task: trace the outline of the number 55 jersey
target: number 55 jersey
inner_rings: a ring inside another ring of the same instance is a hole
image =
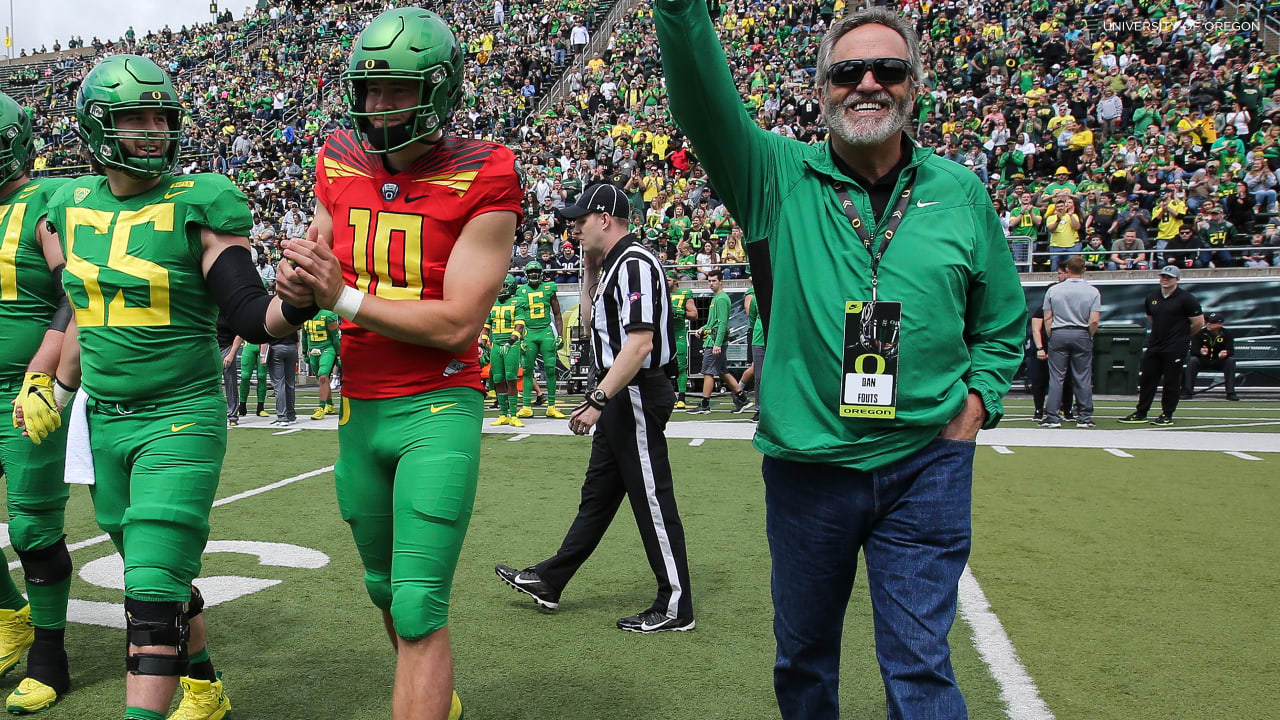
[[[63,285],[74,309],[78,328],[84,390],[98,401],[127,404],[145,400],[185,398],[220,394],[222,367],[215,327],[218,310],[202,272],[202,227],[224,235],[247,236],[253,223],[245,195],[222,175],[198,174],[178,177],[165,174],[153,189],[132,197],[115,198],[104,176],[86,176],[61,186],[49,201],[47,220],[56,229],[66,260]]]
[[[334,251],[341,263],[345,283],[367,293],[393,300],[442,299],[444,274],[452,249],[467,222],[480,214],[495,211],[510,211],[521,217],[523,193],[515,171],[513,152],[497,144],[464,138],[447,138],[404,172],[394,173],[386,168],[381,157],[364,151],[348,130],[331,134],[316,165],[316,195],[332,216]],[[482,388],[475,346],[459,354],[389,339],[343,319],[341,326],[344,396],[361,399],[401,397],[452,387]]]

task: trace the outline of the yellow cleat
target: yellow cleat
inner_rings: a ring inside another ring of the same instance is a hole
[[[491,400],[496,399],[496,395],[495,391],[491,390],[489,390],[486,394],[486,399]]]
[[[499,415],[497,419],[490,426],[500,426],[507,425],[511,423],[511,418],[505,415]]]
[[[524,427],[524,423],[517,417],[513,416],[508,419],[507,424],[514,427]]]
[[[327,413],[326,409],[323,407],[319,408],[312,414],[311,419],[316,420],[320,420],[324,419]]]
[[[326,403],[324,407],[326,414],[333,414],[335,411],[335,405]]]
[[[6,703],[6,709],[11,714],[34,714],[50,708],[58,702],[60,698],[53,688],[35,679],[29,677],[23,679],[19,685],[8,697]]]
[[[226,694],[221,680],[211,681],[200,680],[184,676],[179,679],[183,693],[182,701],[168,720],[221,720],[229,716],[232,709],[230,701]]]
[[[463,720],[463,710],[462,705],[456,691],[455,691],[452,696],[450,711],[447,720]]]
[[[558,419],[564,419],[567,417],[563,413],[554,406],[551,406],[546,409],[545,415],[547,418]]]
[[[686,409],[688,407],[684,401],[679,401],[675,404],[674,409],[681,410]]]
[[[526,405],[518,410],[515,416],[518,418],[528,418],[533,417],[533,412],[531,408]]]
[[[270,413],[264,410],[257,412],[258,417],[270,417]]]
[[[18,663],[24,652],[34,643],[34,629],[30,617],[30,605],[17,610],[0,609],[0,677],[8,673]]]

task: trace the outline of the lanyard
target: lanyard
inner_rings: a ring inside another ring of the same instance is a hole
[[[842,182],[834,181],[834,187],[844,211],[871,258],[871,273],[872,301],[877,300],[878,268],[882,258],[903,219],[914,185],[914,180],[910,180],[901,192],[885,227],[878,252],[875,248],[874,239],[869,233],[859,214],[849,193]]]

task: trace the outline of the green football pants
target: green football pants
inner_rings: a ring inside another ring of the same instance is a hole
[[[536,329],[530,329],[524,339],[524,381],[522,393],[523,405],[529,408],[536,362],[537,357],[542,357],[546,374],[546,391],[548,398],[548,407],[555,405],[556,391],[556,371],[558,363],[556,339],[551,327]]]
[[[490,354],[491,370],[491,382],[498,383],[509,380],[514,381],[518,379],[519,369],[521,358],[521,348],[520,344],[509,345],[504,341],[493,344]]]
[[[479,467],[483,395],[470,388],[453,388],[406,397],[372,400],[343,398],[339,426],[339,457],[335,471],[337,500],[342,517],[349,524],[365,570],[366,589],[375,606],[391,614],[397,635],[414,641],[447,626],[452,581],[473,509]]]
[[[239,401],[243,403],[247,402],[251,380],[256,369],[258,381],[257,386],[257,402],[261,404],[265,403],[268,387],[269,373],[265,363],[259,363],[260,346],[245,344],[242,351],[241,360],[241,374],[239,392]]]
[[[331,348],[323,349],[319,356],[312,356],[309,351],[307,355],[307,360],[311,373],[317,377],[324,376],[330,376],[334,367],[337,355],[335,351]]]
[[[6,477],[10,540],[16,552],[38,551],[57,542],[64,536],[64,517],[70,490],[63,480],[67,429],[65,423],[37,446],[5,417],[0,424],[0,472]],[[12,399],[20,391],[21,381],[0,384],[0,397]]]
[[[96,483],[91,489],[98,525],[108,533],[125,561],[125,595],[137,600],[156,602],[189,602],[191,583],[200,573],[201,557],[209,535],[209,516],[219,480],[226,444],[227,431],[223,399],[217,395],[172,401],[150,406],[120,406],[89,399],[88,420]]]
[[[678,366],[676,393],[680,395],[686,394],[687,382],[688,360],[688,349],[687,334],[682,330],[677,330],[675,346],[675,355]]]

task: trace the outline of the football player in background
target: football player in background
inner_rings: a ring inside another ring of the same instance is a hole
[[[0,471],[7,481],[8,535],[23,567],[29,601],[19,592],[8,572],[0,573],[0,675],[9,673],[28,649],[26,675],[6,701],[8,711],[19,714],[35,713],[52,706],[69,690],[70,678],[64,639],[72,566],[63,531],[68,486],[62,481],[67,431],[51,427],[36,445],[22,437],[23,405],[54,405],[56,395],[65,402],[68,392],[56,389],[53,378],[72,311],[60,283],[63,257],[56,238],[45,229],[46,202],[67,179],[29,179],[28,170],[34,149],[31,119],[25,109],[7,95],[0,94],[0,313],[0,394],[14,405],[13,423],[0,424]]]
[[[78,129],[95,174],[62,185],[49,201],[47,220],[67,259],[62,282],[76,314],[65,339],[55,381],[66,388],[81,387],[75,413],[83,413],[87,435],[69,432],[68,447],[87,446],[93,459],[85,466],[67,465],[68,477],[91,484],[96,519],[125,560],[126,720],[162,720],[181,680],[183,699],[172,719],[221,720],[231,706],[208,655],[202,599],[192,583],[199,573],[226,444],[225,402],[221,391],[222,359],[216,342],[215,321],[220,309],[236,334],[255,344],[296,331],[318,308],[292,306],[268,295],[253,263],[247,236],[253,222],[245,195],[224,176],[207,173],[175,177],[184,111],[170,77],[147,57],[123,54],[100,60],[81,82],[76,101]],[[33,440],[60,423],[58,407],[23,403],[24,423]]]
[[[364,564],[366,589],[383,618],[398,659],[391,711],[394,720],[456,720],[463,712],[453,687],[448,617],[452,580],[473,508],[479,465],[484,400],[475,343],[506,275],[523,198],[512,151],[496,144],[444,134],[462,95],[463,51],[447,24],[436,13],[412,7],[385,11],[368,24],[355,42],[343,80],[354,130],[331,134],[316,166],[317,211],[307,238],[285,242],[286,263],[277,277],[277,292],[300,303],[310,298],[341,315],[343,379],[336,478],[337,498]]]
[[[516,415],[520,418],[532,416],[531,395],[535,385],[535,365],[538,358],[542,358],[546,374],[547,409],[544,416],[554,419],[562,419],[566,417],[556,406],[556,374],[558,366],[558,351],[563,345],[565,336],[561,321],[561,311],[557,295],[556,282],[543,279],[543,265],[534,260],[525,267],[527,282],[516,290],[523,298],[528,315],[525,325],[527,329],[523,341],[524,380],[522,392],[522,406]]]
[[[269,382],[269,374],[265,360],[266,354],[264,346],[245,342],[241,351],[241,375],[239,389],[239,403],[238,414],[244,417],[247,413],[247,403],[251,381],[255,371],[257,375],[257,384],[256,389],[257,401],[256,414],[260,417],[270,417],[265,408],[265,403]]]
[[[494,305],[484,326],[482,343],[488,350],[491,371],[490,378],[498,397],[499,417],[491,424],[495,426],[508,425],[519,427],[525,426],[515,412],[518,394],[518,376],[523,352],[521,341],[528,315],[524,297],[519,294],[514,276],[507,275]],[[524,380],[526,388],[532,384],[531,374],[526,373]]]
[[[313,420],[323,419],[326,415],[335,412],[332,403],[330,380],[339,350],[339,316],[330,310],[322,310],[316,317],[306,322],[303,328],[303,343],[311,373],[318,377],[319,385],[319,407],[311,416]]]
[[[674,409],[687,409],[686,398],[688,363],[688,322],[697,320],[699,316],[691,289],[680,289],[678,275],[673,271],[668,271],[666,275],[672,304],[672,314],[675,337],[675,357],[679,367],[676,382],[677,402]]]

